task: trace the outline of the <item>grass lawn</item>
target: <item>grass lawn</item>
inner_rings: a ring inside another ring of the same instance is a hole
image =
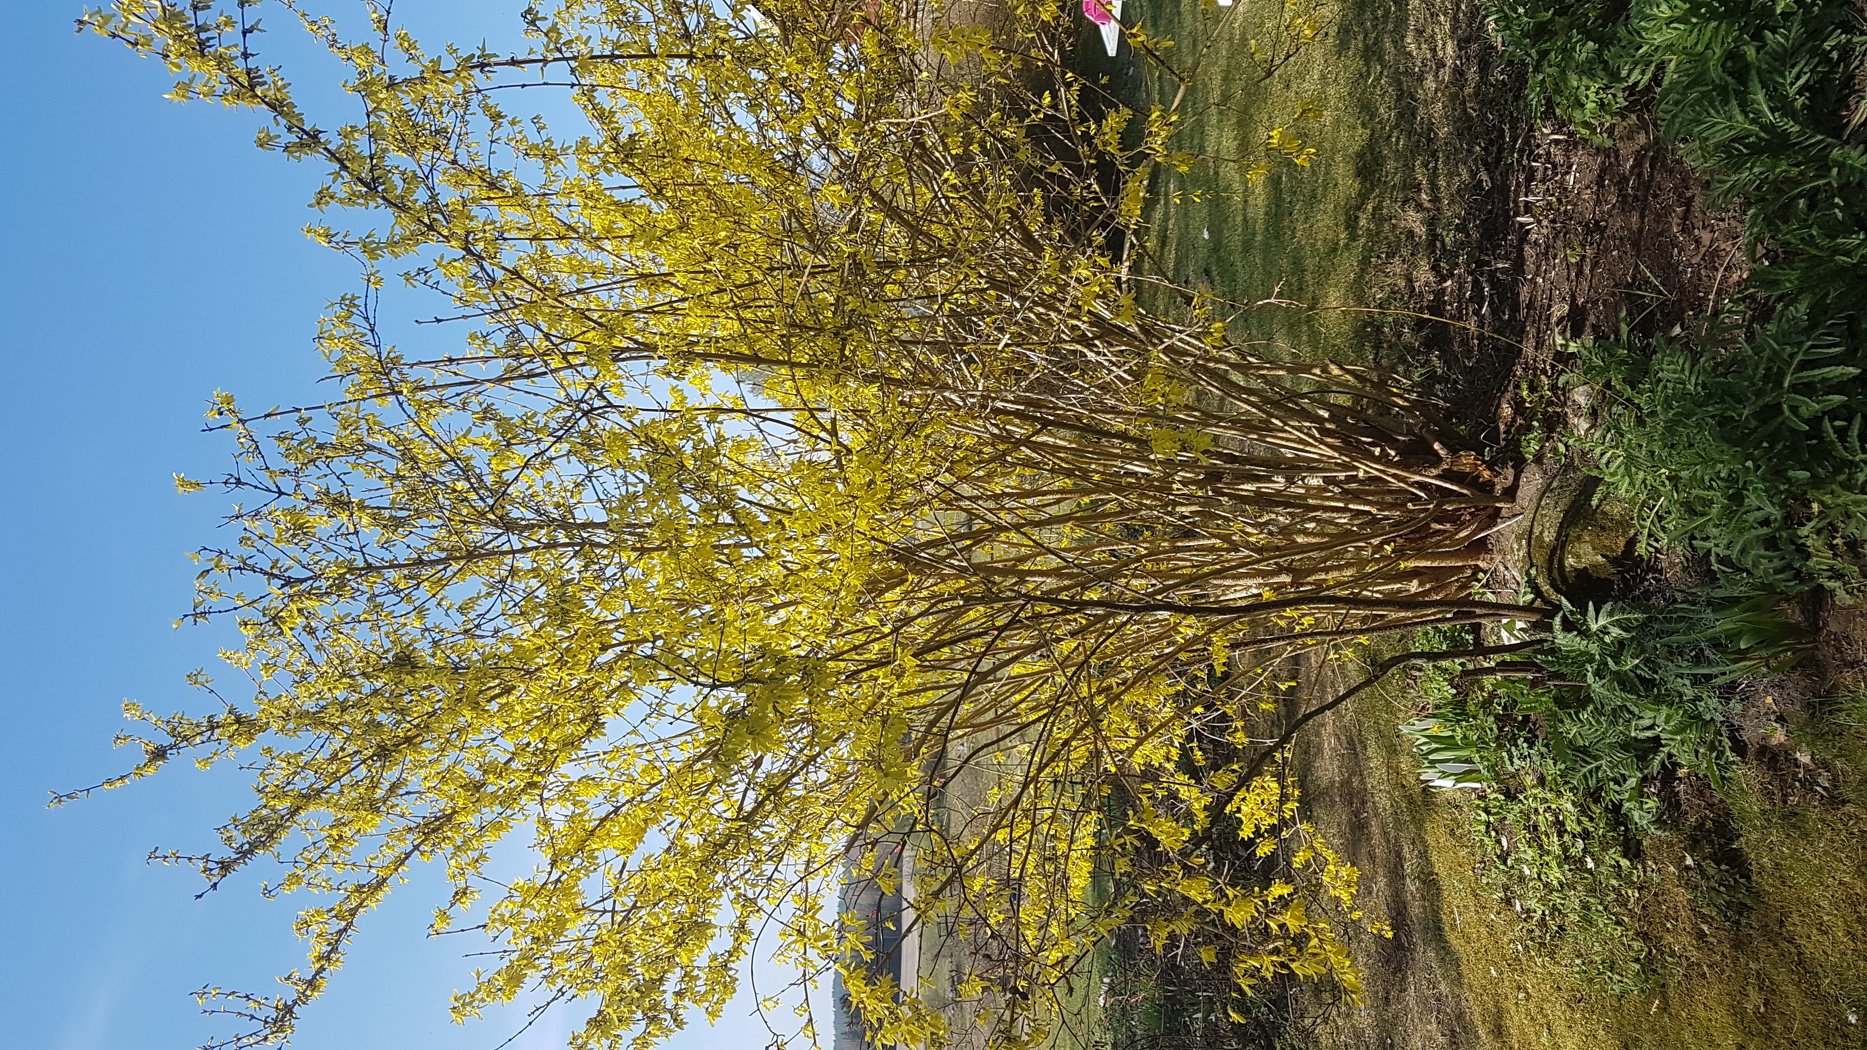
[[[1483,66],[1482,23],[1471,5],[1452,0],[1437,6],[1378,0],[1349,0],[1317,11],[1327,26],[1324,36],[1267,79],[1250,46],[1277,37],[1293,9],[1259,2],[1223,8],[1210,3],[1129,1],[1123,13],[1152,37],[1174,41],[1165,53],[1183,69],[1198,67],[1183,110],[1190,117],[1174,148],[1201,155],[1187,171],[1159,170],[1135,269],[1228,301],[1234,339],[1281,341],[1295,356],[1379,361],[1406,368],[1414,318],[1368,311],[1415,309],[1466,238],[1464,206],[1485,179],[1486,132],[1498,119],[1497,99],[1509,93]],[[1115,59],[1104,59],[1095,33],[1085,27],[1080,54],[1112,91],[1141,108],[1173,99],[1179,83],[1124,48]],[[1398,966],[1369,958],[1370,1002],[1397,1004],[1458,967],[1435,930],[1414,921],[1401,933],[1434,937],[1442,949]],[[1149,1032],[1110,1033],[1100,1010],[1081,1011],[1090,1024],[1053,1032],[1052,1047],[1121,1045],[1120,1038],[1156,1038],[1161,1046],[1193,1045],[1194,1031],[1166,1031],[1152,997],[1123,1013]],[[1378,825],[1395,835],[1418,840],[1423,799],[1409,768],[1399,784],[1373,801],[1384,811]],[[1280,125],[1316,153],[1303,167],[1271,156],[1263,147],[1269,130]],[[1417,861],[1398,843],[1379,848],[1383,863]],[[1408,1025],[1431,1004],[1387,1015],[1383,1025]],[[1344,815],[1343,802],[1324,794],[1318,801]],[[1246,172],[1267,160],[1272,170],[1255,180]],[[1242,307],[1274,298],[1288,305]]]
[[[1152,187],[1149,229],[1135,268],[1240,305],[1278,299],[1293,305],[1233,310],[1235,338],[1283,341],[1298,355],[1368,360],[1383,355],[1372,342],[1394,325],[1370,324],[1367,307],[1409,309],[1433,276],[1433,264],[1461,235],[1461,205],[1472,193],[1496,86],[1468,65],[1478,23],[1471,7],[1452,0],[1437,6],[1375,0],[1340,0],[1314,9],[1325,33],[1268,78],[1251,52],[1288,39],[1286,21],[1311,9],[1246,0],[1231,8],[1195,0],[1131,3],[1125,13],[1151,37],[1173,42],[1161,54],[1192,76],[1175,148],[1200,156],[1186,172],[1161,168]],[[1171,102],[1180,84],[1125,45],[1117,59],[1103,59],[1092,35],[1083,48],[1113,91],[1141,107]],[[1279,126],[1316,154],[1302,167],[1265,149],[1266,136]],[[1272,170],[1253,180],[1250,169],[1268,162]]]

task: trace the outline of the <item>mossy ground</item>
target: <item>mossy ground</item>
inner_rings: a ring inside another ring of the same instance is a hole
[[[1857,795],[1816,809],[1772,801],[1768,775],[1752,770],[1729,792],[1737,846],[1750,865],[1747,900],[1707,893],[1704,858],[1694,859],[1680,836],[1655,836],[1645,842],[1645,858],[1656,878],[1641,894],[1636,933],[1651,947],[1655,979],[1648,989],[1616,994],[1543,957],[1506,904],[1493,897],[1472,871],[1482,858],[1467,805],[1457,798],[1435,798],[1425,814],[1425,844],[1447,909],[1462,916],[1446,933],[1461,966],[1474,1021],[1484,1047],[1620,1047],[1659,1050],[1698,1048],[1857,1047],[1867,1043],[1861,1023],[1867,1008],[1867,810]]]
[[[1753,765],[1726,791],[1729,840],[1719,858],[1709,857],[1689,826],[1642,842],[1646,876],[1638,887],[1632,934],[1647,947],[1648,975],[1638,987],[1617,989],[1577,972],[1571,961],[1601,946],[1540,940],[1480,872],[1496,861],[1468,794],[1425,789],[1398,726],[1420,713],[1420,702],[1401,677],[1327,718],[1307,743],[1306,796],[1313,818],[1363,870],[1364,903],[1396,927],[1392,941],[1362,935],[1355,944],[1369,976],[1363,1008],[1339,1011],[1312,1038],[1313,1047],[1520,1050],[1539,1048],[1666,1050],[1859,1047],[1867,1042],[1867,792],[1867,703],[1838,703],[1802,724],[1794,742],[1829,789],[1819,803],[1785,790],[1781,774]],[[1749,877],[1737,886],[1713,865],[1741,856]],[[1339,676],[1316,678],[1318,692]]]

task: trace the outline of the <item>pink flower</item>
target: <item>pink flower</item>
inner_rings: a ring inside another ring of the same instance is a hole
[[[1082,8],[1085,16],[1091,21],[1100,26],[1112,25],[1115,20],[1110,8],[1104,4],[1103,0],[1083,0]]]

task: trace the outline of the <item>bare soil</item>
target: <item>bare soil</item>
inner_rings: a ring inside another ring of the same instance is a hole
[[[1498,128],[1510,141],[1506,157],[1476,177],[1480,189],[1467,208],[1465,251],[1449,254],[1436,287],[1424,290],[1423,312],[1445,319],[1423,341],[1475,440],[1503,444],[1530,423],[1549,421],[1560,427],[1562,406],[1549,397],[1548,381],[1573,361],[1568,343],[1619,335],[1676,336],[1702,330],[1748,271],[1741,214],[1709,201],[1704,181],[1647,125],[1636,123],[1623,127],[1608,144],[1595,144],[1548,125]]]

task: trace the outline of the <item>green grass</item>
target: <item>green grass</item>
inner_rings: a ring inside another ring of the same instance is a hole
[[[1238,304],[1280,299],[1296,305],[1234,311],[1233,338],[1284,342],[1297,356],[1365,360],[1377,357],[1367,307],[1411,307],[1419,287],[1430,279],[1430,259],[1451,231],[1473,174],[1476,126],[1486,118],[1474,84],[1445,83],[1460,38],[1458,4],[1445,13],[1410,14],[1408,7],[1369,0],[1341,0],[1318,9],[1328,29],[1267,80],[1251,57],[1250,42],[1279,39],[1289,10],[1274,3],[1242,3],[1230,8],[1181,0],[1141,6],[1144,31],[1174,43],[1162,53],[1183,67],[1197,70],[1182,110],[1188,117],[1173,146],[1200,157],[1186,172],[1162,168],[1154,181],[1139,269]],[[1179,85],[1125,48],[1119,58],[1093,60],[1112,91],[1142,108],[1171,100]],[[1303,168],[1266,152],[1264,137],[1279,126],[1317,152]],[[1273,169],[1254,181],[1249,169],[1268,161]]]
[[[1211,43],[1184,109],[1192,118],[1173,148],[1204,156],[1184,172],[1162,169],[1154,180],[1136,270],[1240,304],[1279,298],[1295,305],[1230,311],[1233,339],[1280,341],[1301,357],[1393,361],[1413,322],[1365,312],[1370,308],[1416,308],[1448,243],[1461,233],[1459,210],[1476,179],[1481,135],[1496,114],[1497,84],[1478,76],[1463,80],[1463,48],[1482,47],[1483,28],[1470,7],[1456,2],[1428,10],[1372,0],[1343,0],[1326,13],[1332,28],[1267,81],[1250,59],[1250,40],[1270,38],[1287,16],[1281,6],[1243,1],[1231,9],[1191,0],[1131,3],[1126,15],[1141,14],[1147,34],[1175,41],[1168,53],[1185,63]],[[1054,1031],[1046,1046],[1122,1045],[1119,1039],[1170,1036],[1158,996],[1081,1014],[1101,1024]],[[1085,27],[1081,53],[1114,94],[1142,108],[1170,99],[1178,87],[1124,47],[1118,59],[1104,60],[1095,35]],[[1255,182],[1245,173],[1268,158],[1262,147],[1267,132],[1280,124],[1317,152],[1307,167],[1281,162]],[[1418,793],[1409,775],[1402,791],[1376,800],[1396,827],[1417,828]],[[1157,310],[1183,307],[1158,294],[1146,302]],[[1109,1031],[1110,1013],[1124,1032]]]

